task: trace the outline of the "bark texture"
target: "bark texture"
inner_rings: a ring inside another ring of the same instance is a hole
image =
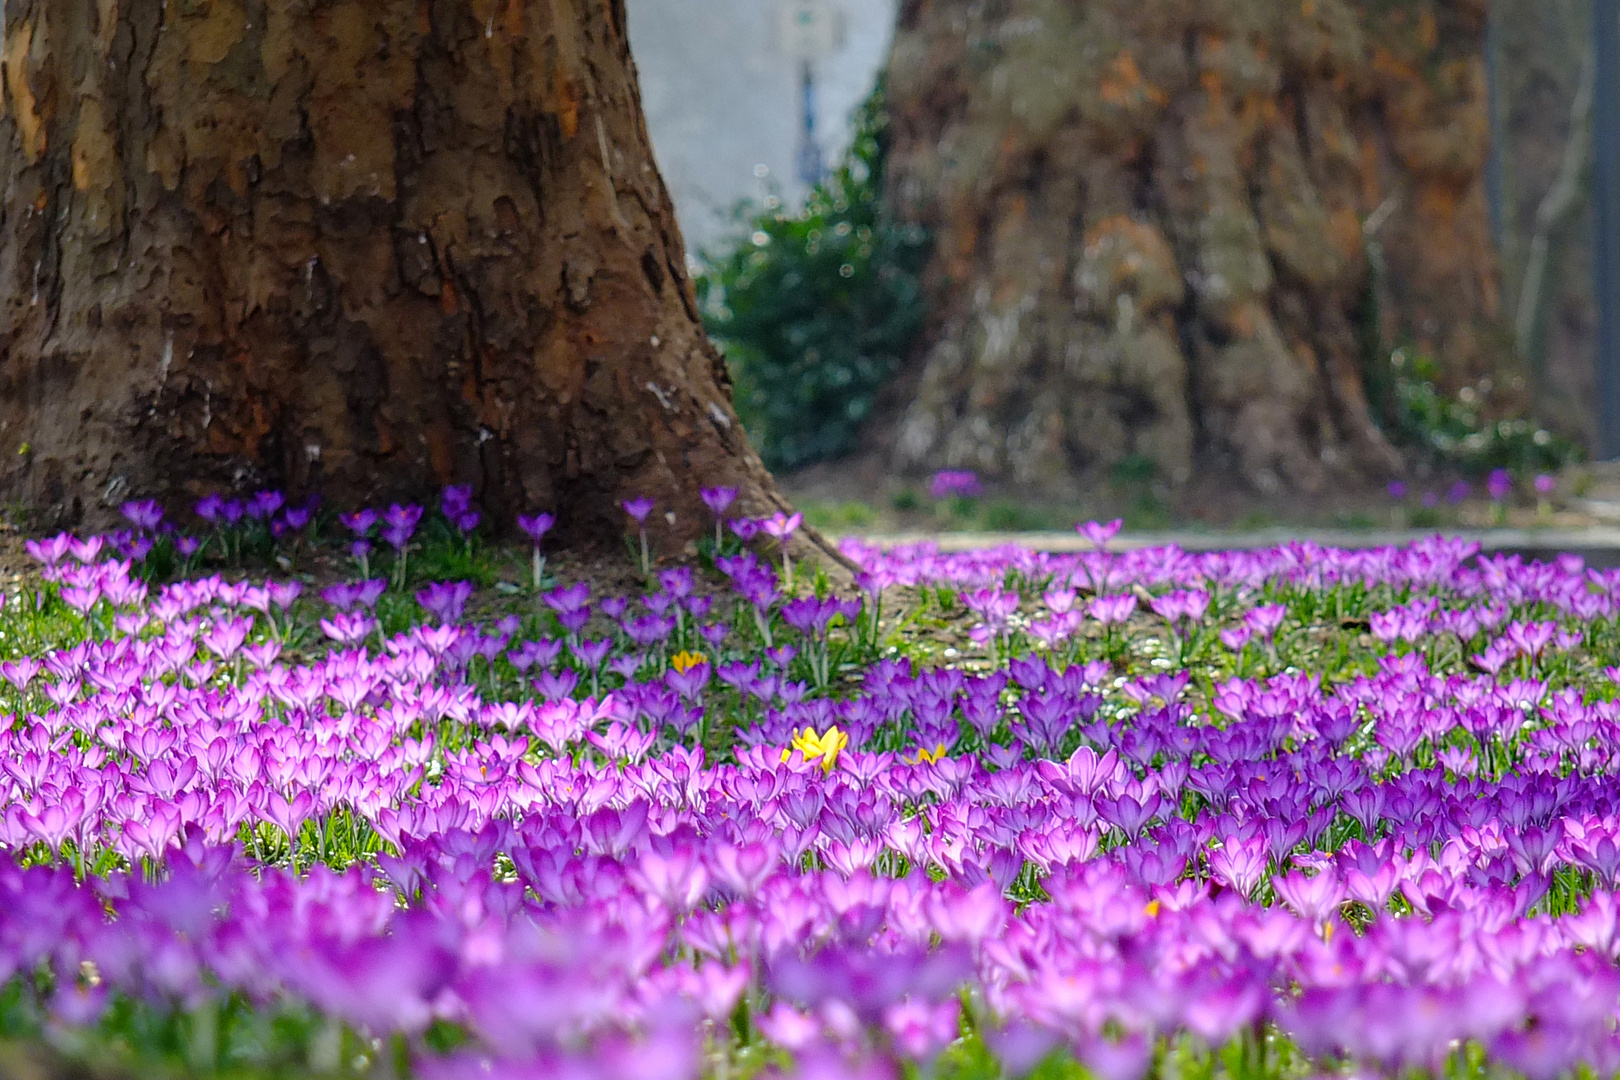
[[[1226,463],[1262,490],[1318,490],[1337,478],[1392,474],[1401,463],[1369,418],[1363,377],[1370,344],[1412,343],[1439,356],[1459,385],[1501,363],[1498,282],[1483,185],[1489,132],[1483,54],[1485,0],[905,0],[890,66],[891,196],[901,213],[935,231],[936,330],[912,368],[892,453],[903,470],[961,467],[1040,485],[1140,454],[1178,483],[1197,468]]]
[[[745,511],[768,513],[780,500],[733,414],[725,368],[698,323],[671,203],[651,158],[620,0],[5,0],[0,177],[0,495],[46,509],[62,521],[101,517],[128,496],[278,486],[348,505],[427,495],[445,483],[472,483],[495,518],[553,508],[573,535],[621,531],[620,498],[652,494],[687,535],[705,528],[699,484],[739,486]]]

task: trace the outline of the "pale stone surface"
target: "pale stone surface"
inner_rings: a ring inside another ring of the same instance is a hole
[[[789,206],[800,205],[806,192],[796,168],[801,120],[799,65],[778,50],[775,38],[779,5],[773,0],[627,0],[632,51],[638,67],[647,122],[658,163],[673,198],[689,251],[713,248],[733,232],[733,209],[741,199],[766,197],[776,185]],[[886,58],[894,26],[896,0],[839,0],[846,18],[845,47],[830,59],[817,64],[818,126],[824,161],[835,163],[849,142],[849,115],[869,93]],[[757,164],[771,170],[763,181],[755,176]]]

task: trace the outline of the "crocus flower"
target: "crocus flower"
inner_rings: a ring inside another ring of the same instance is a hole
[[[700,489],[700,495],[705,505],[715,517],[715,530],[716,552],[718,553],[723,541],[722,526],[728,509],[736,499],[738,492],[734,487],[714,487]]]
[[[1107,523],[1102,523],[1090,521],[1077,525],[1076,530],[1093,545],[1096,550],[1101,551],[1106,550],[1107,546],[1117,535],[1123,527],[1123,519],[1115,519]]]
[[[642,496],[622,503],[623,508],[637,526],[640,543],[640,567],[644,576],[651,574],[651,563],[646,522],[655,505],[652,499]]]
[[[836,726],[831,726],[823,733],[818,735],[814,728],[806,728],[795,732],[790,749],[782,751],[781,760],[785,762],[790,759],[793,751],[798,751],[806,762],[819,761],[824,772],[830,773],[837,762],[839,753],[848,746],[848,736]]]
[[[162,522],[164,514],[160,505],[154,500],[148,500],[125,502],[121,508],[122,515],[138,529],[149,531],[156,530]]]
[[[777,541],[781,554],[783,565],[783,580],[785,588],[792,589],[792,568],[788,547],[788,540],[802,523],[802,515],[796,512],[789,516],[778,510],[771,518],[762,521],[761,527],[765,533]]]
[[[369,508],[363,508],[352,512],[339,515],[339,521],[353,534],[356,539],[362,539],[368,536],[376,525],[379,518],[377,512]]]
[[[452,485],[444,488],[441,495],[441,511],[444,517],[453,523],[461,516],[471,510],[472,490],[471,485]]]
[[[416,593],[416,601],[442,624],[457,622],[461,619],[466,604],[473,594],[474,588],[471,582],[461,581],[450,583],[432,583]]]
[[[968,499],[977,498],[983,490],[976,473],[968,470],[944,470],[935,474],[930,484],[930,496],[936,500],[955,498]]]
[[[532,588],[538,592],[542,585],[545,563],[545,557],[542,551],[542,540],[555,524],[555,518],[553,514],[543,512],[532,516],[518,515],[517,522],[520,529],[529,536],[532,542]]]

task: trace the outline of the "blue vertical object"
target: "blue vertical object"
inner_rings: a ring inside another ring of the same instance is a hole
[[[820,183],[823,178],[823,167],[820,149],[816,139],[816,104],[813,65],[808,58],[801,63],[802,121],[801,143],[798,158],[799,177],[806,185],[813,186]]]
[[[1593,21],[1596,74],[1593,106],[1595,254],[1595,287],[1598,312],[1598,374],[1599,402],[1597,456],[1603,460],[1620,460],[1620,0],[1593,0]]]

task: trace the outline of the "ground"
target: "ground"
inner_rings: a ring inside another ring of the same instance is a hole
[[[1294,526],[1304,529],[1368,530],[1396,528],[1483,528],[1497,523],[1522,528],[1541,526],[1574,529],[1605,523],[1604,506],[1620,497],[1620,476],[1600,466],[1571,466],[1558,474],[1558,491],[1543,504],[1523,480],[1498,516],[1480,478],[1466,480],[1458,473],[1437,473],[1408,479],[1405,499],[1396,501],[1383,486],[1340,488],[1317,495],[1264,496],[1245,486],[1234,475],[1201,475],[1179,489],[1120,471],[1079,485],[1066,499],[988,484],[983,495],[970,500],[932,498],[929,478],[899,479],[868,462],[829,462],[778,478],[785,492],[812,524],[830,534],[907,535],[930,531],[1034,532],[1067,530],[1079,521],[1123,518],[1127,532],[1237,533]],[[1453,503],[1450,496],[1458,482],[1469,483],[1469,497]],[[1425,507],[1424,494],[1432,493],[1436,506]]]

